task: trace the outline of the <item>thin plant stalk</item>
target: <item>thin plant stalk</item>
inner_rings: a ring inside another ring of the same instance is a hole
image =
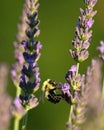
[[[19,116],[15,116],[14,123],[14,130],[19,130],[20,118]],[[19,96],[21,93],[21,89],[18,87],[17,86],[16,93],[16,97],[20,97]]]
[[[23,118],[22,125],[22,130],[26,130],[27,123],[28,119],[28,110],[27,110]]]
[[[80,63],[77,63],[76,75],[77,77],[78,74]]]
[[[14,123],[14,129],[12,130],[19,130],[19,125],[20,119],[19,118],[15,118]]]
[[[21,91],[20,87],[18,87],[16,93],[16,97],[19,97],[20,93],[21,95]]]
[[[69,114],[69,118],[67,123],[70,124],[71,124],[72,120],[73,107],[73,105],[71,105],[70,108]],[[70,130],[70,127],[68,127],[67,130]]]

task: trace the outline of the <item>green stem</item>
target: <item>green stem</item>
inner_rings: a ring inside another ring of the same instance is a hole
[[[15,116],[14,123],[14,130],[19,130],[19,126],[20,118],[17,116]],[[17,86],[16,95],[16,97],[20,97],[19,96],[21,92],[21,88],[20,90],[19,86]]]
[[[77,63],[77,65],[76,76],[78,75],[79,67],[80,63]]]
[[[16,93],[16,97],[19,97],[21,93],[21,90],[19,86],[18,85]]]
[[[27,123],[28,117],[28,112],[27,110],[23,118],[22,125],[22,130],[26,130]]]
[[[68,126],[71,122],[72,124],[72,117],[73,109],[73,105],[70,106],[69,118],[67,124],[68,122]],[[68,129],[69,130],[70,130],[69,126]]]
[[[19,123],[20,119],[15,117],[14,124],[14,129],[12,130],[19,130]]]

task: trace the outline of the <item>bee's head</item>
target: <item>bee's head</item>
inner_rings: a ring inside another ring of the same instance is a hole
[[[44,81],[42,89],[43,93],[45,91],[49,91],[53,89],[55,89],[56,84],[54,84],[56,83],[52,81],[54,80],[48,79],[45,81]]]

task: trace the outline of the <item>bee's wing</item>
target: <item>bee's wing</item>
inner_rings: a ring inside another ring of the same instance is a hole
[[[42,93],[39,99],[39,103],[41,100],[43,104],[44,103],[45,93],[46,92],[42,92]]]

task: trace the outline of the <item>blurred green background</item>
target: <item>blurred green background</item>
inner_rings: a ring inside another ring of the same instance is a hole
[[[64,77],[67,71],[71,66],[71,65],[75,64],[74,60],[71,58],[68,52],[70,48],[72,48],[71,42],[75,35],[75,25],[77,24],[78,20],[78,16],[80,15],[79,10],[79,8],[84,7],[83,0],[39,0],[40,5],[39,12],[39,19],[41,23],[40,23],[39,27],[41,31],[40,35],[38,39],[40,40],[43,45],[43,47],[41,51],[42,55],[39,61],[40,70],[41,82],[40,90],[36,93],[39,99],[41,95],[41,90],[42,82],[48,78],[54,79],[58,82],[66,82]],[[24,1],[22,0],[0,0],[0,62],[5,62],[9,64],[10,67],[15,61],[14,56],[14,52],[13,41],[15,40],[15,36],[17,33],[17,24],[19,23],[19,19],[21,15]],[[65,130],[65,123],[66,123],[68,119],[69,109],[69,105],[64,102],[60,102],[60,103],[55,105],[45,100],[45,102],[44,103],[40,102],[40,105],[36,108],[30,111],[29,114],[29,118],[27,128],[27,130]],[[93,28],[93,35],[92,39],[91,46],[89,49],[90,55],[89,60],[87,60],[83,63],[81,64],[80,69],[80,73],[85,72],[86,68],[90,63],[91,59],[97,56],[98,54],[96,51],[96,47],[99,43],[100,40],[104,40],[104,0],[98,0],[98,2],[95,8],[98,12],[96,16],[94,17],[95,21]],[[15,87],[12,83],[10,79],[10,73],[9,75],[9,84],[7,89],[9,93],[13,97],[15,97]],[[13,126],[13,122],[10,127],[10,130],[12,130]]]

